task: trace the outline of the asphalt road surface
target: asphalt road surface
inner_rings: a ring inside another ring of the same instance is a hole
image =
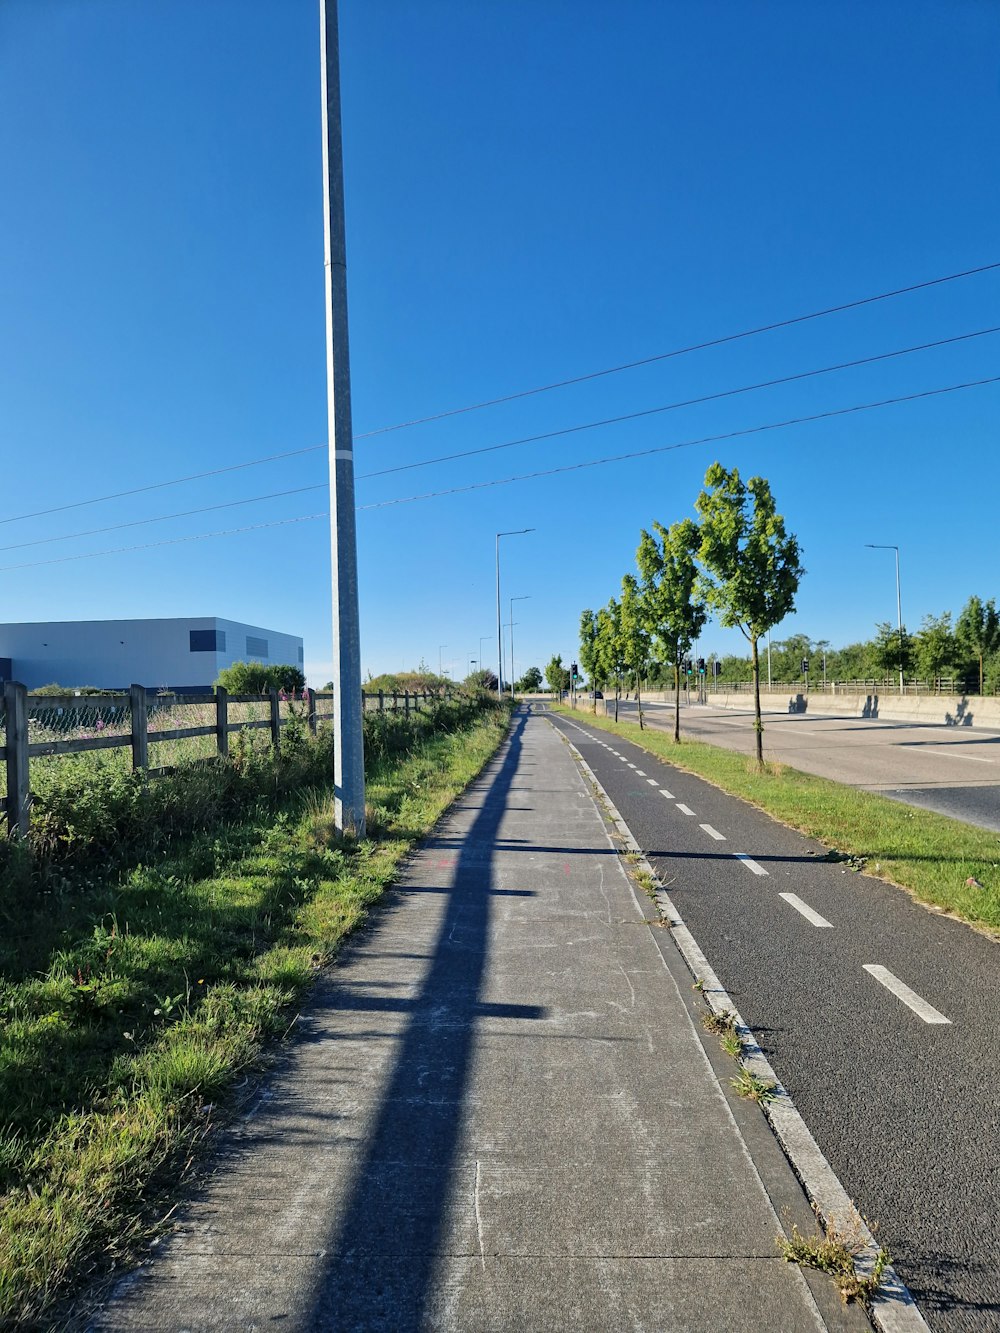
[[[996,944],[970,928],[925,909],[899,890],[821,859],[825,849],[737,800],[609,733],[587,726],[585,718],[550,715],[553,723],[581,752],[614,802],[852,1198],[884,1244],[931,1327],[941,1333],[1000,1328],[1000,1104],[996,1015],[1000,1010],[1000,958]]]
[[[1000,832],[1000,733],[900,721],[765,712],[763,719],[765,756],[809,772]],[[682,704],[681,733],[716,745],[751,753],[754,745],[753,712]],[[660,729],[673,730],[673,704],[643,703],[644,720]],[[620,716],[632,722],[637,717],[634,702],[620,704]]]

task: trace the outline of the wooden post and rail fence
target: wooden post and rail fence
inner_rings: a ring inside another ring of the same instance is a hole
[[[31,798],[30,765],[32,758],[131,747],[133,769],[153,778],[174,771],[174,766],[149,767],[149,744],[213,735],[217,754],[191,763],[210,763],[229,755],[229,734],[245,730],[269,729],[272,747],[279,749],[281,729],[290,718],[282,715],[282,703],[304,705],[308,729],[315,735],[320,722],[332,720],[332,694],[305,689],[297,700],[272,688],[267,695],[230,695],[223,687],[216,687],[214,695],[178,695],[153,701],[153,717],[177,707],[214,705],[215,719],[207,724],[169,729],[150,728],[150,706],[146,687],[132,684],[128,694],[91,696],[30,696],[23,684],[9,681],[3,684],[4,729],[0,734],[0,760],[6,768],[6,795],[0,798],[0,811],[5,812],[10,836],[28,836]],[[75,736],[62,740],[31,740],[29,723],[33,709],[68,719],[95,708],[130,720],[130,729],[106,735]],[[432,694],[362,692],[362,711],[402,713],[405,718],[443,696]],[[232,720],[229,710],[232,704],[269,704],[267,717]],[[330,711],[318,711],[325,702]],[[443,697],[452,698],[449,690]]]

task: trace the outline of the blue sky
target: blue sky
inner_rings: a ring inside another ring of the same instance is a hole
[[[354,428],[360,434],[1000,260],[1000,7],[991,1],[817,5],[575,0],[340,0]],[[89,559],[89,553],[323,513],[326,429],[318,15],[310,0],[8,0],[0,8],[0,428],[3,594],[5,620],[220,614],[304,636],[310,677],[322,684],[330,662],[329,528],[321,519]],[[515,595],[517,667],[575,653],[579,612],[616,594],[644,525],[686,517],[712,460],[768,477],[805,560],[797,613],[779,629],[845,644],[895,616],[893,553],[865,550],[865,541],[900,544],[904,620],[959,607],[970,594],[997,596],[998,385],[515,484],[359,512],[363,668],[374,672],[442,661],[457,676],[495,640],[494,532],[536,527],[504,545],[504,600]],[[362,506],[751,427],[1000,374],[1000,334],[875,364],[542,442],[377,477],[363,475],[1000,325],[1000,269],[858,310],[544,394],[358,441],[356,498]],[[90,506],[92,497],[310,447],[291,458]],[[68,535],[225,504],[233,507],[63,540]],[[708,628],[704,651],[738,650],[739,634]]]

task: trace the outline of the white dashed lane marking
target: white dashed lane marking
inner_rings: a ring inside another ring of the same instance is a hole
[[[645,772],[641,770],[636,769],[636,775],[644,778],[647,776]]]
[[[752,858],[745,854],[735,852],[734,856],[750,869],[755,875],[762,876],[768,876],[768,871],[762,867]]]
[[[898,978],[881,965],[863,965],[865,970],[911,1009],[927,1024],[950,1025],[951,1021],[913,991]]]
[[[661,788],[661,794],[668,800],[673,801],[674,799],[673,795],[668,790]]]
[[[706,832],[709,836],[715,840],[721,841],[726,840],[725,835],[723,835],[712,826],[706,823],[702,823],[700,826],[702,830]]]
[[[681,803],[677,803],[677,809],[686,816],[694,816],[695,812],[686,805]]]
[[[652,778],[647,778],[647,783],[655,787],[659,785],[656,780]]]
[[[778,895],[787,902],[816,927],[825,928],[833,928],[831,923],[810,907],[803,900],[793,893],[787,892],[782,892]]]

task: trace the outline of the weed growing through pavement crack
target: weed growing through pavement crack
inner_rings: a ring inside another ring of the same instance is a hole
[[[777,1239],[779,1251],[786,1262],[809,1266],[832,1276],[845,1304],[856,1299],[867,1306],[877,1291],[890,1260],[889,1252],[883,1246],[878,1249],[870,1273],[862,1275],[857,1272],[856,1259],[867,1247],[866,1240],[859,1234],[851,1235],[840,1232],[832,1221],[825,1235],[805,1236],[793,1225],[790,1239],[780,1235]]]
[[[762,1079],[744,1066],[737,1077],[730,1080],[732,1086],[739,1096],[756,1102],[763,1107],[777,1098],[777,1086],[774,1081]]]

